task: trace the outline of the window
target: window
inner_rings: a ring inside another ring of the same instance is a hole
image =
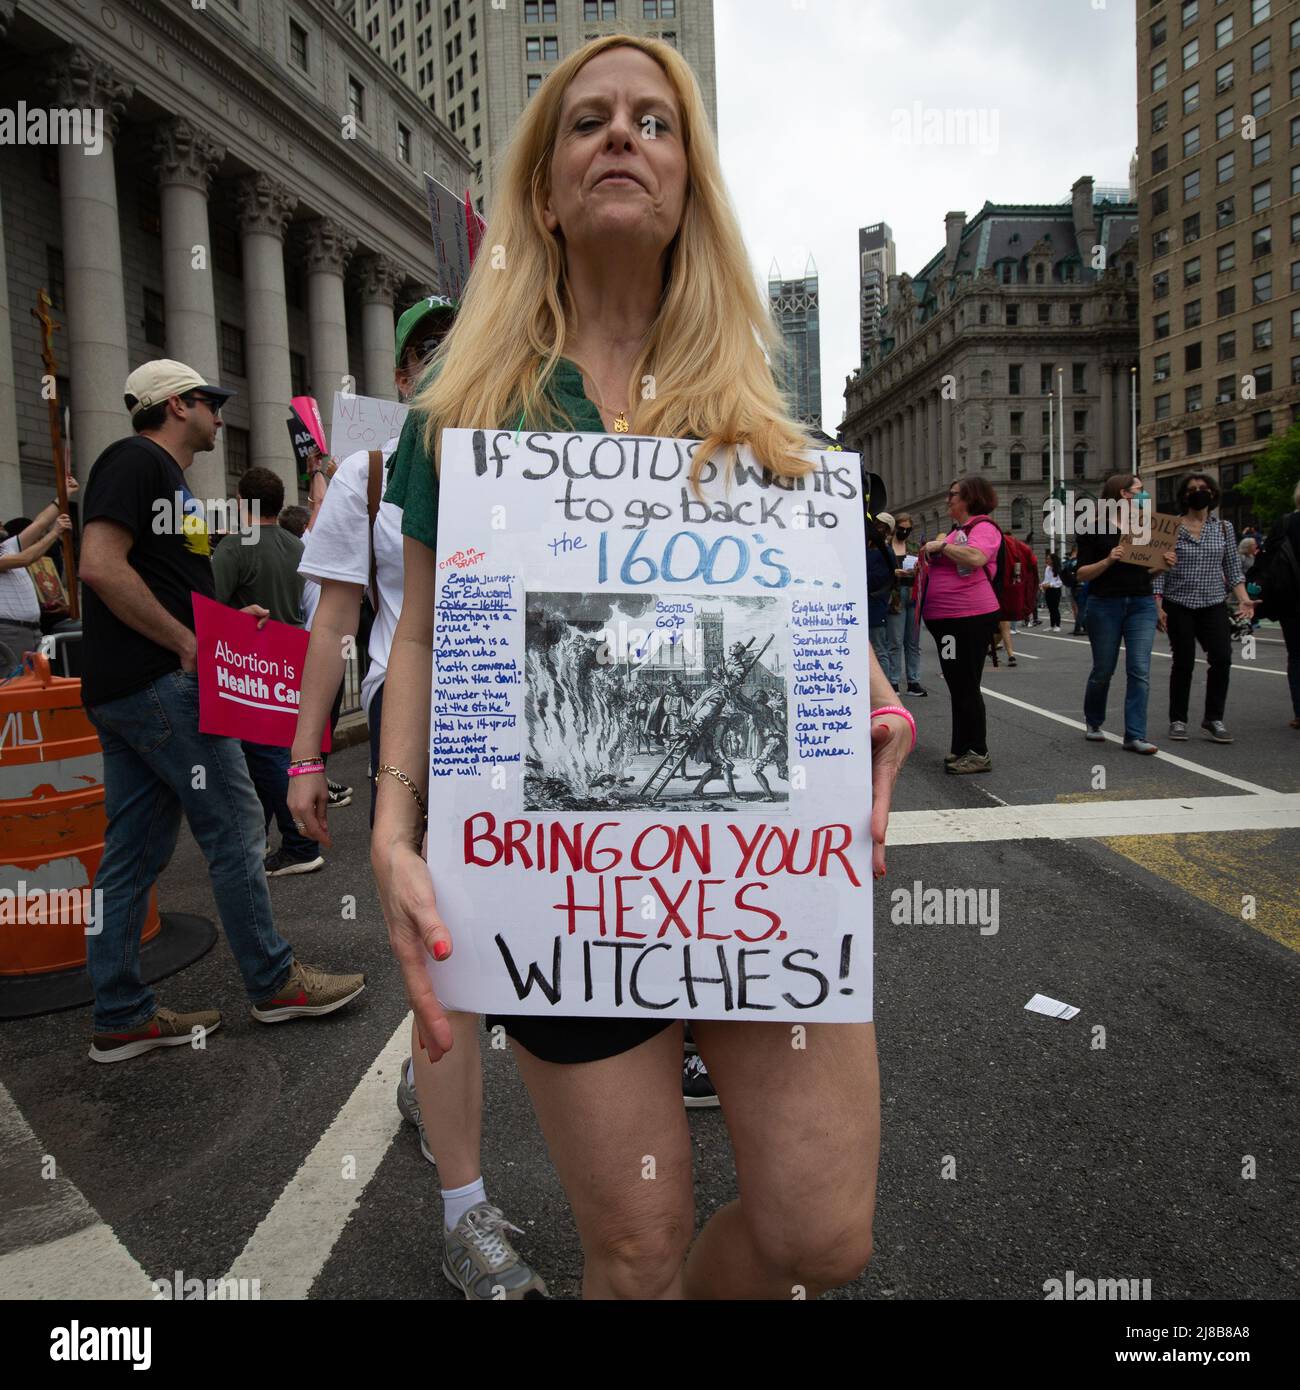
[[[1215,390],[1215,405],[1230,403],[1234,398],[1236,386],[1235,376],[1225,376],[1217,379]]]
[[[1021,384],[1022,364],[1009,364],[1009,369],[1008,394],[1015,395],[1021,394]]]
[[[1191,286],[1199,283],[1201,279],[1201,258],[1197,256],[1184,261],[1184,286]]]
[[[1290,228],[1290,238],[1292,245],[1300,240],[1300,213],[1296,213],[1291,215]]]
[[[1300,67],[1291,71],[1290,76],[1290,95],[1293,100],[1300,94]]]
[[[1184,44],[1181,51],[1182,67],[1185,72],[1199,61],[1199,39],[1194,38]]]
[[[1226,420],[1219,423],[1218,430],[1220,448],[1230,447],[1236,445],[1236,422],[1232,420]]]
[[[1256,393],[1260,395],[1273,391],[1273,379],[1271,362],[1253,368],[1252,374],[1255,379]]]
[[[1002,261],[998,267],[1000,284],[1010,284],[1015,282],[1015,266],[1013,262],[1009,261]]]
[[[1006,324],[1009,326],[1018,326],[1018,305],[1012,304],[1006,305]]]
[[[1183,227],[1183,239],[1185,245],[1199,239],[1200,234],[1200,216],[1199,211],[1184,218]]]
[[[1171,456],[1170,436],[1166,435],[1162,435],[1157,437],[1155,441],[1155,455],[1156,461],[1167,461]]]
[[[1040,433],[1044,436],[1050,436],[1051,416],[1051,411],[1045,410],[1040,413]]]
[[[1045,480],[1049,477],[1051,455],[1049,451],[1043,451],[1040,458],[1040,477]],[[1046,428],[1043,432],[1046,433]]]
[[[1216,94],[1221,94],[1232,87],[1234,78],[1233,73],[1233,64],[1231,60],[1218,68],[1215,73],[1215,86]]]
[[[988,324],[989,308],[988,304],[980,303],[978,313],[979,323],[982,325]]]
[[[1290,318],[1291,326],[1291,338],[1294,339],[1300,338],[1300,308],[1292,309]]]
[[[1235,332],[1230,331],[1217,336],[1217,362],[1232,361],[1235,357]]]
[[[1185,28],[1196,20],[1199,14],[1199,0],[1183,0],[1181,8],[1181,27]]]
[[[294,396],[308,394],[308,385],[306,373],[306,362],[305,355],[301,353],[290,351],[289,356],[291,387]]]
[[[1166,19],[1161,18],[1150,26],[1150,41],[1153,48],[1158,46],[1166,41],[1167,33]]]
[[[1229,242],[1216,248],[1216,269],[1220,272],[1231,271],[1235,266],[1235,242]]]
[[[1078,303],[1070,303],[1068,311],[1068,321],[1070,326],[1082,326],[1082,304]]]
[[[479,66],[477,52],[475,51],[470,53],[470,70],[471,76],[477,75]]]
[[[541,60],[541,39],[538,37],[529,37],[525,39],[526,53],[526,60],[534,62]]]
[[[1170,316],[1167,311],[1153,317],[1153,334],[1156,339],[1162,339],[1168,337],[1170,333]]]
[[[558,39],[553,36],[548,36],[543,38],[543,57],[545,61],[557,61],[559,57]]]
[[[479,90],[476,88],[472,90],[471,99],[471,107],[472,111],[477,112],[480,108]]]
[[[1153,380],[1157,382],[1164,381],[1169,378],[1171,365],[1171,357],[1169,353],[1158,354],[1154,359],[1153,370]]]
[[[1271,272],[1264,272],[1252,278],[1252,304],[1256,305],[1268,302],[1272,299],[1272,279]]]
[[[1054,388],[1053,375],[1055,366],[1051,363],[1042,363],[1040,367],[1040,393],[1050,393]]]
[[[1152,151],[1152,174],[1158,174],[1166,170],[1168,166],[1168,145],[1164,144]]]
[[[1185,388],[1184,412],[1188,414],[1202,409],[1202,396],[1203,388],[1199,383]]]
[[[1184,371],[1196,371],[1200,369],[1202,364],[1202,349],[1200,341],[1185,345],[1184,350]]]
[[[1270,62],[1270,39],[1266,37],[1251,47],[1251,73],[1258,73],[1267,67]]]
[[[1039,303],[1037,306],[1037,322],[1041,325],[1046,325],[1050,324],[1051,316],[1051,306],[1046,303]]]
[[[1035,283],[1040,285],[1045,283],[1045,266],[1040,261],[1035,267]],[[1165,197],[1165,209],[1168,205],[1167,190],[1163,190]],[[1153,195],[1153,204],[1160,195],[1159,192]]]
[[[1162,60],[1151,68],[1151,91],[1156,92],[1161,90],[1167,85],[1167,60]]]
[[[1300,290],[1300,262],[1292,262],[1290,269],[1291,291],[1293,294]]]
[[[1222,184],[1231,180],[1234,174],[1235,160],[1235,152],[1230,151],[1216,158],[1216,183]]]
[[[1081,478],[1085,476],[1086,470],[1086,460],[1087,458],[1086,449],[1082,447],[1076,447],[1073,453],[1073,476],[1076,478]]]
[[[1171,397],[1168,392],[1154,397],[1154,419],[1161,420],[1169,418],[1171,411]]]
[[[1300,385],[1300,356],[1293,356],[1291,359],[1291,385]]]
[[[145,288],[143,292],[143,303],[144,313],[143,324],[146,343],[163,349],[166,343],[165,330],[165,308],[163,295],[157,291]]]
[[[1200,298],[1184,303],[1184,329],[1190,329],[1199,326],[1202,321],[1202,307]]]
[[[1200,195],[1200,170],[1191,170],[1183,176],[1183,200],[1184,204],[1195,200]]]
[[[1271,85],[1267,85],[1252,93],[1252,114],[1258,118],[1268,113],[1271,108]]]
[[[243,328],[223,321],[220,326],[220,364],[222,373],[242,377],[246,376],[245,357],[245,340]]]
[[[1270,0],[1251,0],[1251,26],[1258,24],[1270,16],[1271,8]]]
[[[1252,187],[1252,212],[1257,212],[1267,209],[1271,204],[1271,180],[1266,180]]]
[[[1183,133],[1183,157],[1189,157],[1198,152],[1200,147],[1200,126],[1198,124],[1191,127]]]
[[[1269,410],[1255,414],[1253,418],[1254,426],[1254,438],[1259,441],[1272,435],[1272,414]]]
[[[1272,319],[1259,320],[1252,324],[1252,341],[1254,349],[1268,349],[1272,347]]]
[[[1300,142],[1300,115],[1291,119],[1289,127],[1289,148],[1295,148]]]
[[[1154,259],[1168,254],[1170,247],[1168,227],[1152,234],[1152,253]]]
[[[1271,135],[1265,132],[1259,134],[1255,140],[1251,142],[1251,167],[1257,167],[1269,159],[1271,152]]]
[[[1189,456],[1199,455],[1202,451],[1202,430],[1198,427],[1186,430],[1185,435],[1185,454]]]
[[[1221,49],[1231,42],[1233,37],[1233,17],[1229,15],[1215,23],[1215,50]]]
[[[290,61],[303,72],[308,71],[308,32],[300,25],[290,18],[289,25],[289,51]]]
[[[1235,128],[1233,108],[1230,106],[1216,113],[1215,122],[1215,133],[1217,139],[1226,138],[1232,134]]]
[[[1216,227],[1221,229],[1232,224],[1235,220],[1235,198],[1230,195],[1216,203]]]
[[[1072,363],[1072,394],[1082,394],[1086,392],[1086,363]]]
[[[1022,468],[1023,458],[1022,454],[1013,452],[1009,456],[1009,477],[1011,481],[1019,481],[1022,477]]]
[[[1183,115],[1189,115],[1199,108],[1199,82],[1193,82],[1183,89],[1182,99]]]
[[[1151,119],[1151,133],[1156,134],[1165,129],[1168,122],[1168,107],[1167,102],[1163,102],[1152,108]]]
[[[225,424],[221,432],[224,443],[228,478],[233,485],[249,468],[249,430]]]
[[[1073,432],[1077,434],[1087,433],[1087,409],[1073,410]]]
[[[347,98],[349,111],[358,123],[364,124],[365,116],[365,93],[363,85],[354,77],[349,76],[347,82]]]
[[[411,164],[411,130],[399,121],[397,125],[397,156],[400,161],[407,164]]]
[[[527,96],[530,97],[537,92],[541,85],[542,81],[541,75],[531,74],[527,78]]]
[[[1252,259],[1256,259],[1269,254],[1271,250],[1271,227],[1266,225],[1255,229],[1252,233]]]
[[[1218,291],[1216,298],[1216,306],[1217,316],[1221,317],[1235,313],[1235,286],[1229,286]]]
[[[1300,190],[1300,165],[1292,167],[1290,171],[1290,192],[1292,196],[1296,195]]]
[[[475,125],[472,132],[473,138],[473,148],[477,150],[481,147],[481,126]]]
[[[1010,413],[1010,430],[1013,435],[1021,435],[1023,432],[1024,411],[1014,411]]]
[[[993,456],[991,451],[984,451],[982,455],[982,468],[991,470],[993,462]]]

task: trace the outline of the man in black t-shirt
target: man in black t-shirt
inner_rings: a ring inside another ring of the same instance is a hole
[[[332,1012],[362,991],[364,975],[329,975],[299,962],[274,925],[264,866],[266,828],[238,740],[199,733],[199,704],[192,594],[215,598],[204,504],[190,494],[183,477],[195,454],[213,449],[221,424],[219,411],[231,392],[209,384],[183,363],[161,360],[145,363],[128,377],[124,396],[136,434],[106,448],[92,467],[83,506],[83,701],[103,743],[106,828],[103,857],[95,879],[99,931],[87,936],[89,973],[95,996],[92,1060],[115,1062],[158,1047],[196,1043],[221,1024],[216,1011],[181,1014],[160,1007],[139,974],[139,945],[152,888],[175,848],[183,812],[209,866],[217,908],[258,1021],[268,1022]],[[244,610],[266,619],[266,610],[253,605]]]

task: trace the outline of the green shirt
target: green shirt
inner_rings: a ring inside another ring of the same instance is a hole
[[[403,509],[402,533],[420,542],[432,550],[436,550],[439,494],[439,484],[432,459],[423,446],[426,416],[411,410],[407,415],[391,465],[391,478],[383,500]],[[605,433],[605,426],[596,407],[585,394],[580,371],[573,362],[563,358],[558,361],[544,392],[547,401],[555,410],[557,420],[570,419],[572,432]],[[530,419],[522,422],[522,428],[530,430],[555,428],[555,421]],[[494,428],[509,428],[521,424],[517,419]]]
[[[304,548],[302,541],[276,523],[269,523],[255,528],[253,544],[244,545],[239,534],[228,535],[217,547],[212,557],[212,568],[216,597],[219,602],[237,608],[258,604],[268,609],[272,619],[299,627],[303,625],[302,595],[304,582],[298,571]]]

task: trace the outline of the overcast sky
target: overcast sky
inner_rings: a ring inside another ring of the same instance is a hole
[[[774,257],[787,276],[801,275],[810,251],[820,274],[823,426],[832,435],[842,419],[844,377],[858,365],[857,229],[882,220],[891,226],[897,248],[897,271],[913,274],[943,246],[945,212],[963,209],[971,219],[985,202],[1065,202],[1075,178],[1090,173],[1098,183],[1125,184],[1136,141],[1136,0],[714,0],[720,146],[723,166],[756,271],[764,278]],[[968,128],[977,144],[926,142],[930,112],[979,112]]]

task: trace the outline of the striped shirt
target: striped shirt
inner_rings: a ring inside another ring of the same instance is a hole
[[[1205,608],[1224,601],[1227,592],[1244,580],[1232,524],[1218,518],[1207,518],[1198,540],[1183,524],[1179,527],[1176,543],[1177,565],[1154,576],[1153,592],[1168,601],[1189,608]]]

